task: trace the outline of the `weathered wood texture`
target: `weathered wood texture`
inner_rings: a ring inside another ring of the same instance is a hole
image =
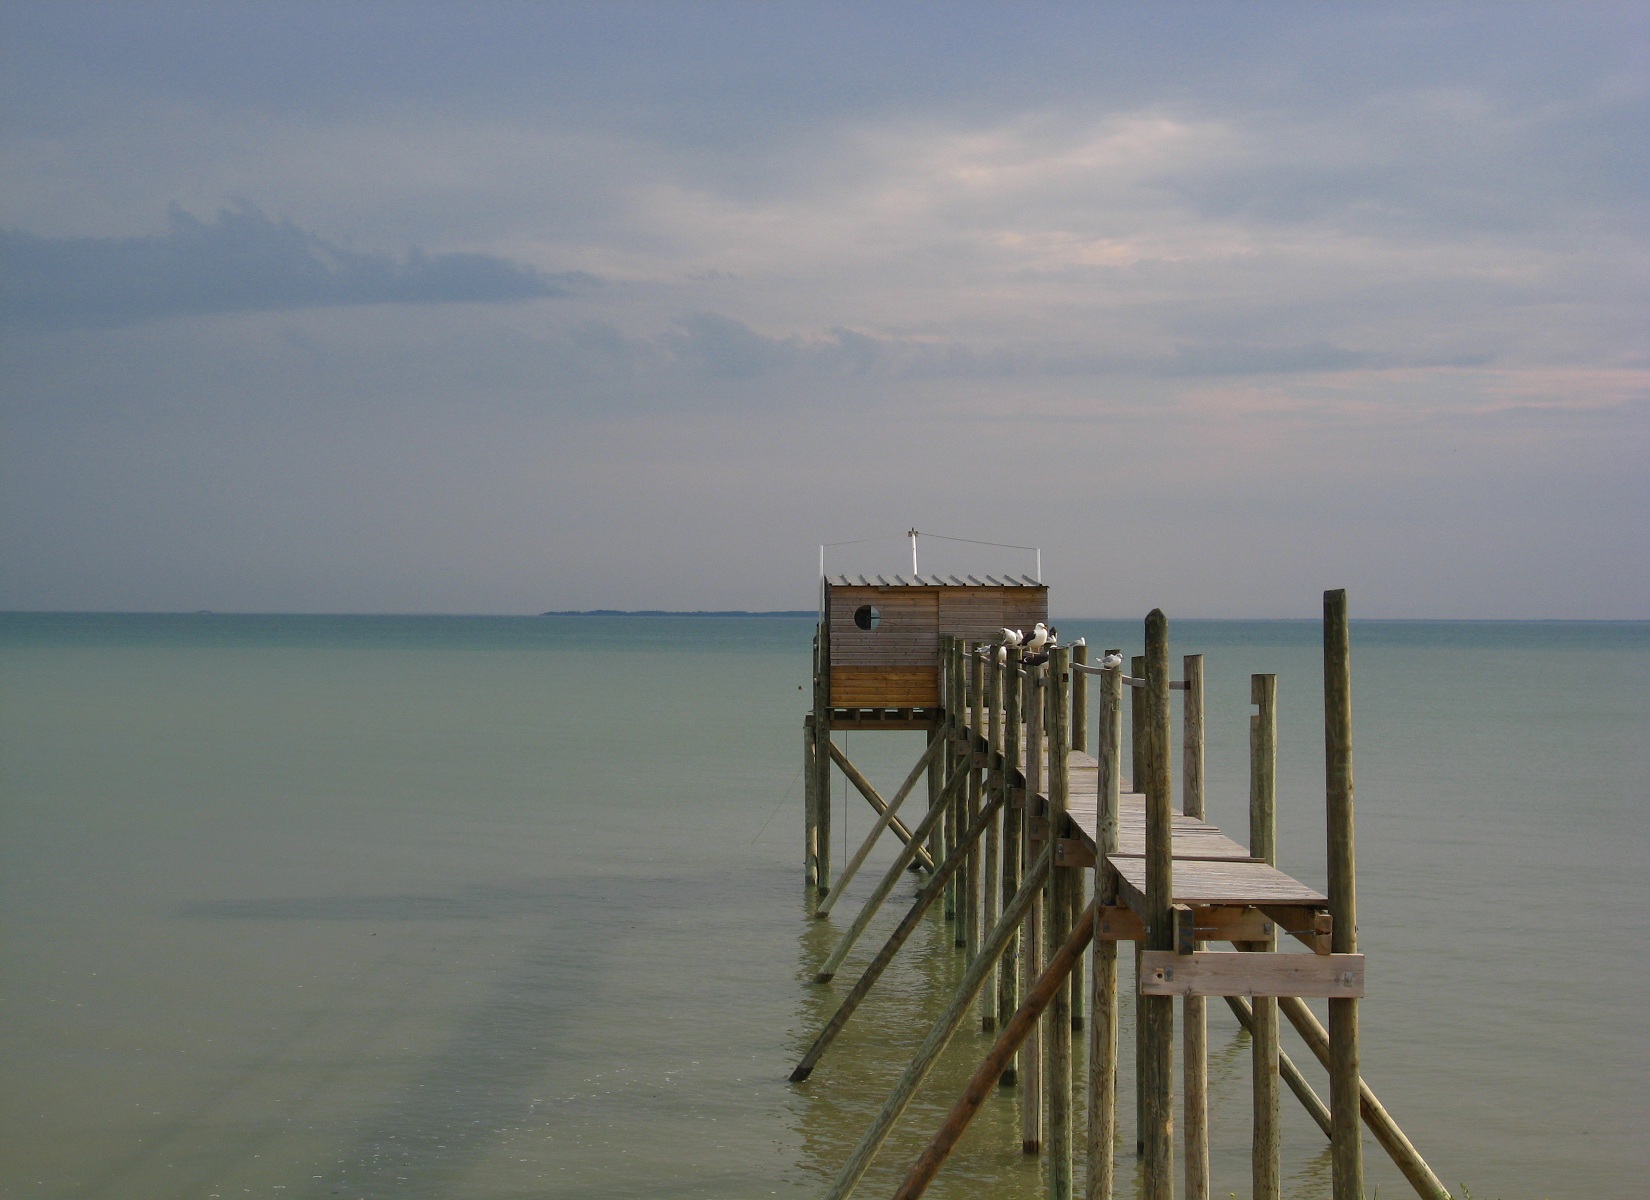
[[[1356,952],[1356,909],[1350,671],[1350,656],[1345,591],[1335,590],[1324,593],[1324,684],[1329,902],[1333,922],[1332,949],[1337,955]],[[1357,1001],[1337,998],[1330,1003],[1330,1101],[1334,1130],[1331,1147],[1334,1200],[1363,1200],[1364,1185],[1361,1136],[1358,1111],[1360,1069]]]
[[[1068,966],[1061,974],[1045,1024],[1045,1104],[1047,1116],[1047,1151],[1044,1168],[1048,1200],[1071,1200],[1073,1189],[1072,1091],[1073,1047]],[[1063,837],[1069,780],[1067,760],[1071,733],[1069,649],[1058,648],[1052,652],[1048,665],[1049,703],[1049,769],[1047,816],[1050,838]],[[1045,921],[1045,959],[1052,970],[1064,944],[1072,937],[1072,922],[1082,882],[1080,868],[1056,866],[1051,872]],[[1092,920],[1087,930],[1080,931],[1084,945],[1092,935]]]
[[[1184,1142],[1184,1175],[1188,1200],[1209,1200],[1210,1184],[1206,1001],[1200,991],[1185,991],[1181,1010]],[[1198,819],[1205,817],[1204,771],[1205,753],[1203,657],[1199,654],[1183,656],[1182,810],[1186,817]],[[1195,954],[1204,944],[1193,930],[1187,946]]]
[[[1311,954],[1250,954],[1219,951],[1200,951],[1188,954],[1171,951],[1147,951],[1143,956],[1140,986],[1144,994],[1155,996],[1294,996],[1344,998],[1362,997],[1364,990],[1364,958],[1360,954],[1320,956]]]
[[[1145,622],[1146,660],[1144,766],[1146,805],[1145,907],[1142,914],[1148,925],[1147,950],[1173,951],[1171,915],[1176,877],[1171,851],[1172,809],[1171,725],[1168,622],[1161,610],[1152,610]],[[1142,987],[1142,1023],[1139,1034],[1144,1050],[1144,1127],[1143,1194],[1146,1200],[1171,1200],[1175,1196],[1173,1082],[1174,1005],[1172,997],[1148,994]]]
[[[1252,1195],[1255,1200],[1281,1200],[1281,1127],[1279,1080],[1286,1064],[1295,1077],[1289,1083],[1316,1118],[1321,1110],[1325,1135],[1331,1131],[1327,1111],[1280,1049],[1278,1005],[1275,997],[1256,997],[1251,1008],[1235,1009],[1251,1033],[1252,1087]],[[1250,852],[1255,858],[1276,866],[1276,675],[1256,674],[1251,677],[1251,702],[1259,710],[1250,717]],[[1275,934],[1249,942],[1249,948],[1265,953],[1276,949]]]

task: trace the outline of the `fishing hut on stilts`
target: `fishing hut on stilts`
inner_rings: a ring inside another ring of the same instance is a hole
[[[1002,630],[1047,621],[1048,588],[1034,577],[913,575],[825,577],[814,652],[813,706],[805,721],[806,880],[821,896],[815,915],[829,916],[876,840],[891,827],[903,845],[865,903],[817,969],[816,985],[831,981],[907,868],[926,873],[909,910],[861,971],[789,1078],[829,1087],[821,1060],[925,916],[936,910],[955,921],[955,943],[969,963],[958,987],[828,1189],[829,1200],[849,1197],[955,1033],[970,1020],[996,1039],[895,1196],[920,1197],[992,1090],[1018,1091],[1022,1150],[1043,1155],[1049,1200],[1114,1196],[1120,1004],[1135,1005],[1135,1147],[1147,1200],[1173,1200],[1178,1146],[1189,1200],[1210,1196],[1205,1001],[1219,997],[1252,1037],[1252,1196],[1274,1200],[1281,1195],[1280,1083],[1298,1098],[1331,1144],[1332,1200],[1364,1200],[1361,1122],[1424,1200],[1448,1200],[1447,1191],[1360,1075],[1358,1017],[1366,964],[1357,950],[1349,643],[1345,592],[1326,592],[1323,611],[1328,895],[1276,867],[1276,675],[1251,677],[1248,846],[1205,821],[1203,656],[1185,654],[1174,676],[1167,618],[1155,609],[1144,621],[1144,653],[1125,660],[1119,647],[1092,658],[1082,643],[1034,656],[1002,643]],[[895,794],[886,801],[831,739],[842,729],[926,730],[926,748]],[[879,815],[870,833],[833,879],[828,833],[833,762]],[[1280,1046],[1280,1019],[1291,1024],[1329,1077],[1327,1103]],[[1178,804],[1170,691],[1183,691]],[[1136,995],[1119,995],[1118,952],[1132,947]],[[900,818],[908,797],[925,781],[927,810],[914,822]],[[1089,1078],[1075,1078],[1074,1034],[1087,1030]],[[1075,1088],[1087,1088],[1088,1129],[1075,1128]],[[1134,779],[1121,771],[1126,713]],[[1327,1029],[1304,1000],[1328,997]],[[1090,702],[1098,703],[1098,743],[1088,746]],[[1173,1076],[1178,1001],[1182,1078]]]

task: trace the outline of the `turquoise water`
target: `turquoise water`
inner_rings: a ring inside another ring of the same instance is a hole
[[[828,923],[808,919],[801,879],[800,745],[811,622],[793,619],[8,616],[0,624],[0,1197],[719,1197],[816,1195],[857,1137],[959,974],[946,927],[925,928],[806,1086],[784,1078],[876,944],[874,932],[830,989],[806,982],[855,905]],[[1643,1019],[1650,758],[1650,625],[1354,623],[1354,659],[1361,947],[1369,955],[1364,1074],[1445,1180],[1480,1197],[1634,1197],[1650,1164],[1650,1039]],[[1176,651],[1208,655],[1210,818],[1243,835],[1249,671],[1281,675],[1280,865],[1305,880],[1323,882],[1318,628],[1310,623],[1175,623]],[[1011,1101],[993,1099],[930,1195],[1017,1198],[1040,1194],[1039,1166],[1019,1154]],[[1247,1194],[1247,1045],[1224,1012],[1210,1008],[1216,1195]],[[947,1108],[985,1042],[965,1032],[858,1194],[885,1196]],[[1288,1195],[1327,1194],[1323,1140],[1285,1094]],[[916,755],[920,735],[848,735],[847,751],[890,790]],[[1063,633],[1137,650],[1139,622],[1061,621]],[[1370,1190],[1401,1197],[1405,1185],[1369,1142]],[[838,811],[837,836],[856,842],[871,820],[858,798]]]

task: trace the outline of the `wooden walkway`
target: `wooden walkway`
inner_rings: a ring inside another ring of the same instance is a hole
[[[1214,825],[1175,810],[1172,820],[1172,902],[1192,906],[1281,907],[1328,913],[1329,897],[1257,858]],[[1145,907],[1146,797],[1141,793],[1125,792],[1120,798],[1118,850],[1105,858],[1122,882],[1121,898],[1142,915]],[[1099,761],[1082,750],[1067,754],[1067,815],[1071,826],[1066,832],[1083,843],[1091,864],[1096,853],[1100,803]],[[1003,770],[1001,756],[989,751],[985,736],[970,726],[965,726],[978,752],[987,758],[987,770]],[[1049,804],[1046,788],[1033,797],[1037,817],[1045,815]],[[1049,777],[1046,756],[1041,777]]]

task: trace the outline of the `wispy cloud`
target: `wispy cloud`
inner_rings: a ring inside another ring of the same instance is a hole
[[[47,237],[16,230],[0,230],[0,324],[60,328],[120,326],[180,315],[357,305],[519,301],[563,295],[596,282],[591,276],[573,273],[552,276],[501,257],[479,253],[427,253],[415,247],[402,258],[340,246],[285,219],[275,220],[247,201],[236,201],[207,222],[174,205],[169,209],[165,234],[135,237]]]

